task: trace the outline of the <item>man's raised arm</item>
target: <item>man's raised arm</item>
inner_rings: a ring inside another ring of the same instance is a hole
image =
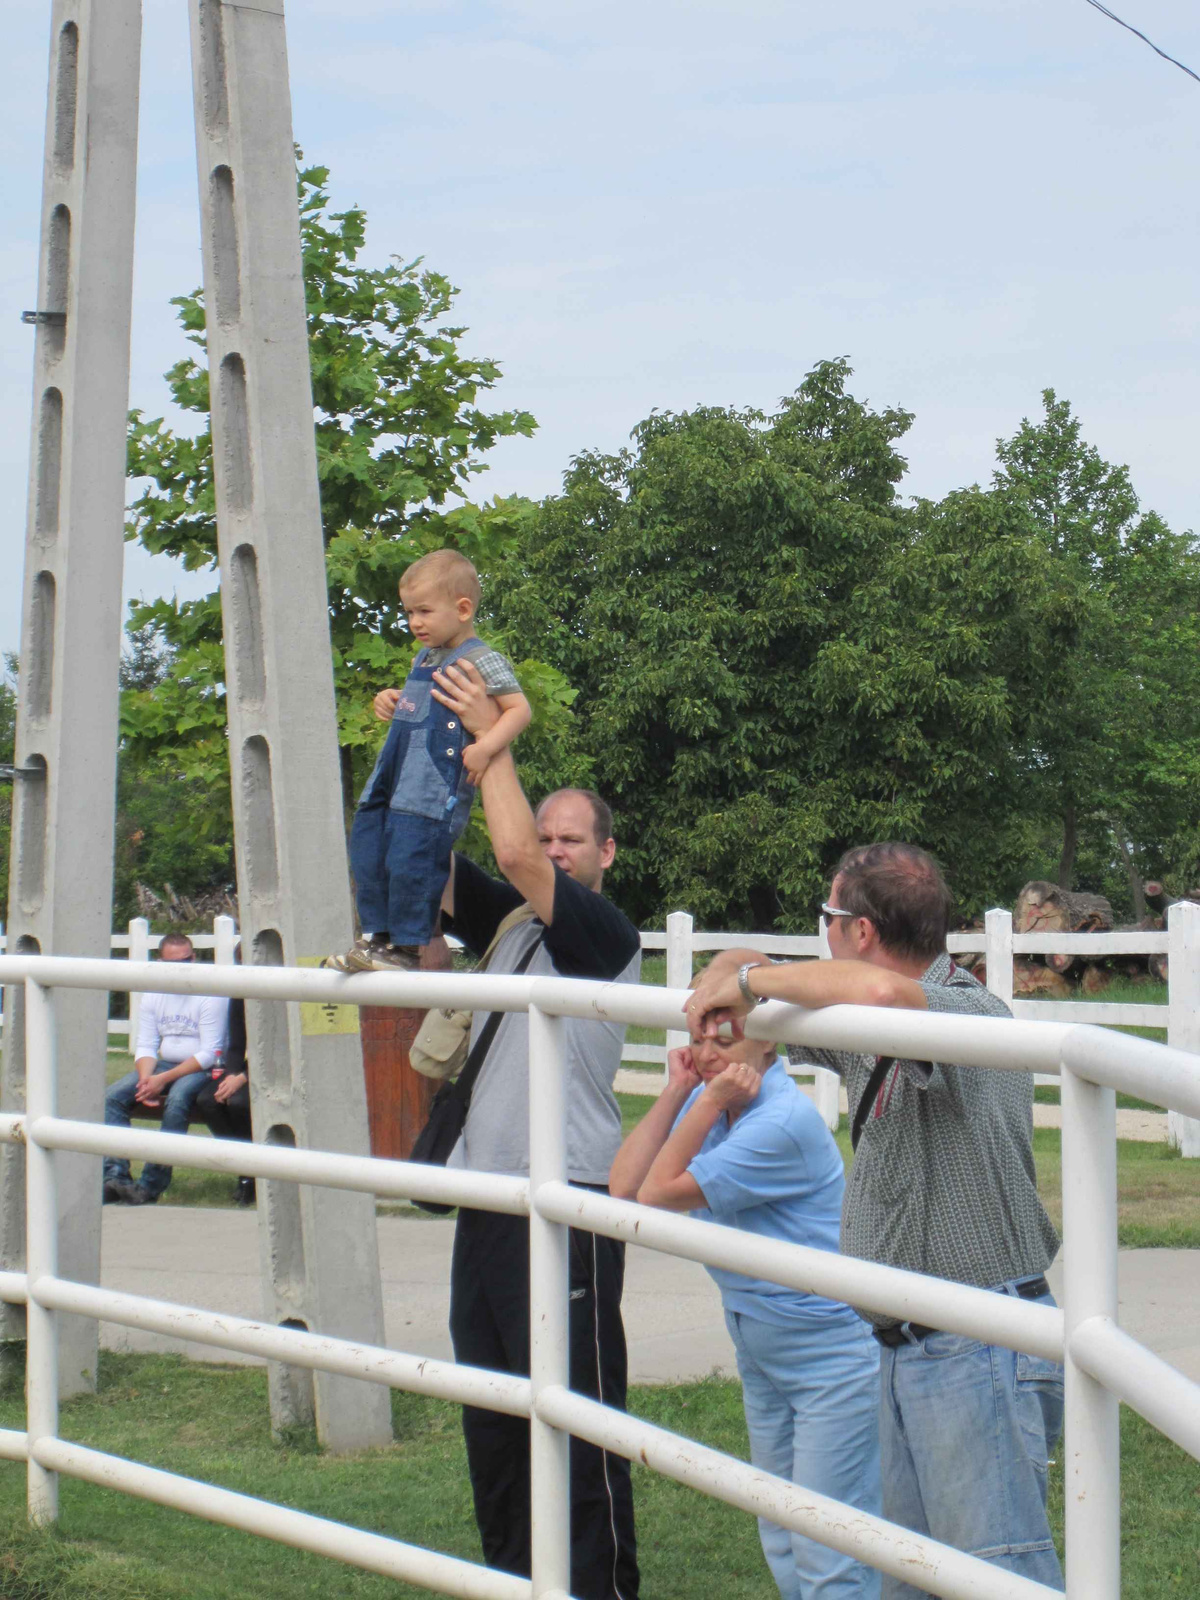
[[[510,749],[505,749],[492,759],[483,775],[480,787],[486,822],[495,858],[503,875],[533,908],[538,917],[548,926],[552,921],[555,891],[555,869],[540,845],[535,817],[520,784]]]

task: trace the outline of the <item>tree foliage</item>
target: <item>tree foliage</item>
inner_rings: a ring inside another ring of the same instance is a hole
[[[480,457],[501,437],[530,434],[536,425],[528,412],[485,410],[482,402],[501,376],[497,362],[462,352],[464,329],[451,321],[456,288],[418,260],[370,268],[362,262],[367,218],[360,208],[331,212],[326,168],[306,167],[297,176],[321,500],[344,790],[349,800],[383,733],[370,708],[376,690],[404,679],[415,647],[397,611],[397,581],[412,560],[431,548],[453,543],[486,571],[526,511],[521,503],[461,504],[485,465]],[[167,755],[182,777],[206,787],[214,803],[227,806],[226,710],[219,592],[195,601],[159,599],[133,606],[130,628],[158,639],[170,652],[170,671],[151,687],[129,684],[121,702],[124,749],[136,761]],[[128,429],[129,475],[144,485],[131,507],[127,534],[152,552],[175,555],[189,571],[217,567],[217,542],[207,368],[201,354],[178,361],[165,376],[174,404],[203,420],[191,437],[135,410]],[[518,650],[518,670],[538,716],[518,751],[532,784],[587,775],[570,745],[570,688],[558,672]],[[188,339],[204,352],[205,308],[197,290],[174,301]],[[227,829],[225,812],[210,825]]]
[[[1174,534],[1156,513],[1142,513],[1126,467],[1110,465],[1083,439],[1079,420],[1051,388],[1043,392],[1043,416],[1035,423],[1026,418],[1011,439],[998,441],[997,490],[1027,508],[1062,579],[1076,595],[1078,626],[1049,664],[1045,689],[1033,720],[1027,775],[1045,814],[1058,823],[1061,842],[1056,876],[1068,888],[1076,877],[1076,859],[1082,849],[1093,887],[1134,897],[1129,909],[1140,910],[1138,876],[1177,877],[1180,890],[1196,859],[1195,832],[1200,825],[1200,545],[1192,534]],[[1127,851],[1131,885],[1114,884],[1110,866]]]
[[[622,827],[615,883],[630,913],[647,919],[681,903],[713,925],[808,926],[833,861],[849,843],[891,835],[920,839],[947,859],[969,909],[1016,876],[1018,780],[1011,752],[1026,736],[1028,688],[1055,641],[1076,626],[1071,594],[1059,585],[1028,511],[1012,498],[973,490],[911,509],[896,494],[906,465],[896,446],[912,420],[903,410],[872,411],[846,392],[847,364],[826,361],[773,414],[712,408],[649,418],[636,429],[630,451],[576,457],[559,496],[545,502],[494,585],[497,611],[578,687],[583,744]]]

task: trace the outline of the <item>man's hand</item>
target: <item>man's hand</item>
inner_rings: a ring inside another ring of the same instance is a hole
[[[214,1098],[218,1103],[223,1103],[248,1082],[246,1073],[235,1073],[223,1077],[218,1083],[214,1093]]]
[[[492,758],[488,753],[482,750],[478,744],[474,743],[464,747],[463,754],[463,765],[469,776],[472,785],[477,787]]]
[[[462,659],[434,672],[432,695],[439,703],[457,714],[465,730],[476,736],[488,732],[499,718],[500,709],[488,693],[483,679],[477,667],[470,660]]]
[[[667,1087],[690,1093],[700,1084],[701,1080],[695,1069],[691,1048],[683,1047],[670,1050],[667,1057],[668,1075]]]
[[[739,1113],[756,1098],[761,1088],[762,1076],[751,1066],[744,1063],[732,1063],[706,1085],[703,1096],[726,1113]]]
[[[165,1075],[159,1074],[152,1077],[145,1077],[140,1080],[135,1089],[134,1096],[135,1102],[148,1106],[155,1107],[160,1106],[162,1097],[161,1090],[163,1086],[160,1080]]]
[[[744,1037],[741,1020],[752,1008],[740,991],[736,971],[715,972],[710,968],[703,973],[684,1008],[689,1031],[693,1039],[716,1038],[722,1024],[729,1022],[734,1039]]]
[[[381,691],[375,696],[373,703],[373,710],[376,717],[380,720],[388,722],[392,720],[396,706],[402,692],[399,688],[389,688]]]

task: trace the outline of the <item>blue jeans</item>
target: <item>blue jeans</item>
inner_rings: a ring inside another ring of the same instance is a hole
[[[197,1071],[173,1081],[167,1088],[162,1113],[162,1130],[167,1133],[187,1133],[192,1106],[202,1088],[210,1080],[207,1072]],[[129,1127],[135,1105],[134,1094],[140,1079],[134,1070],[110,1086],[105,1099],[105,1125]],[[156,1163],[146,1163],[143,1168],[139,1182],[151,1194],[158,1197],[170,1184],[173,1168]],[[129,1161],[114,1157],[104,1157],[103,1175],[105,1182],[114,1180],[129,1181],[131,1175]],[[154,1076],[178,1064],[159,1060],[154,1067]]]
[[[1047,1465],[1061,1431],[1063,1414],[1063,1368],[1053,1362],[952,1334],[935,1332],[921,1340],[882,1350],[882,1403],[880,1429],[886,1518],[1025,1577],[1062,1591],[1064,1579],[1046,1517]],[[927,1592],[900,1580],[884,1578],[884,1600],[914,1600]],[[1038,1303],[1055,1304],[1048,1294]],[[1000,1292],[1016,1292],[1011,1284]]]
[[[879,1403],[878,1348],[866,1325],[858,1320],[819,1324],[775,1324],[726,1310],[726,1323],[735,1347],[753,1464],[772,1474],[877,1515],[881,1503],[878,1427]],[[763,1552],[783,1600],[879,1600],[880,1573],[840,1553],[764,1519],[758,1519]]]
[[[432,940],[450,868],[452,848],[456,835],[450,820],[434,820],[389,808],[385,797],[381,804],[360,804],[352,827],[350,853],[360,925],[364,932],[387,933],[394,945],[425,946]]]

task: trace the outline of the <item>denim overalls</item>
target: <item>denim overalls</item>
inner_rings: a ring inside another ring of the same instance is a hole
[[[386,741],[358,804],[350,837],[350,862],[355,881],[358,913],[363,932],[389,934],[393,945],[426,945],[433,937],[454,843],[466,826],[475,792],[462,765],[464,732],[456,716],[432,698],[433,667],[425,664],[430,651],[423,649],[417,655],[395,708]],[[484,647],[474,635],[455,648],[437,671]]]

